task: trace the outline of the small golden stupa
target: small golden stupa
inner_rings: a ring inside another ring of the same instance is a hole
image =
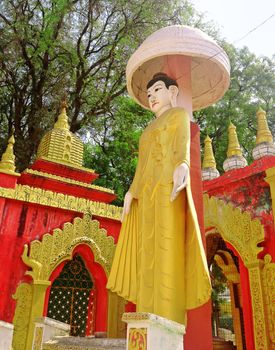
[[[0,163],[0,172],[6,174],[20,176],[20,174],[16,173],[15,170],[15,157],[13,148],[14,146],[15,140],[13,135],[9,138],[8,143],[6,150],[3,154]]]
[[[43,159],[60,163],[74,167],[82,167],[83,155],[83,145],[82,141],[69,130],[68,118],[66,112],[67,104],[65,100],[61,104],[61,111],[57,121],[55,124],[53,129],[44,135],[39,145],[37,153],[37,159]]]
[[[257,132],[256,145],[253,150],[252,155],[253,155],[253,159],[256,160],[262,158],[266,156],[275,156],[275,146],[273,142],[273,138],[267,122],[266,113],[262,108],[259,108],[257,112]]]
[[[243,157],[241,148],[238,139],[236,131],[236,127],[231,121],[228,128],[228,135],[229,139],[228,144],[227,157],[223,164],[223,167],[225,171],[226,172],[230,170],[246,167],[247,163],[246,159]]]
[[[204,155],[202,167],[202,180],[204,181],[213,179],[219,177],[219,172],[216,168],[216,163],[213,151],[212,145],[212,141],[208,135],[206,136],[204,143],[205,147],[204,148]]]

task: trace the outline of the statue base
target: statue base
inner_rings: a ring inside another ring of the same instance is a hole
[[[153,314],[138,312],[136,313],[124,313],[122,319],[123,321],[127,323],[127,345],[126,350],[142,349],[143,350],[183,350],[183,337],[185,333],[185,326],[178,323]]]

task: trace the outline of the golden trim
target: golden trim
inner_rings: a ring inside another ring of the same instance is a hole
[[[91,201],[87,199],[83,198],[76,197],[38,188],[32,187],[25,185],[18,185],[13,189],[0,187],[0,197],[23,201],[42,205],[57,208],[74,211],[82,213],[89,213],[94,216],[97,216],[111,219],[119,221],[121,220],[122,208],[112,205],[100,202]]]
[[[91,184],[89,184],[79,181],[68,178],[63,177],[56,175],[43,172],[31,169],[27,169],[23,172],[25,173],[29,173],[30,174],[48,178],[55,180],[61,181],[67,183],[72,184],[83,187],[93,189],[104,192],[114,194],[114,191],[110,189],[95,185]]]

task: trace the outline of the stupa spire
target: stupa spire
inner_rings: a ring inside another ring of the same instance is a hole
[[[270,130],[268,126],[266,115],[266,112],[260,107],[256,113],[257,117],[257,130],[256,145],[253,150],[252,154],[254,159],[259,159],[266,156],[274,156],[275,154],[275,147],[273,143],[273,138]]]
[[[228,129],[228,142],[227,159],[223,162],[223,167],[225,171],[229,171],[229,170],[241,168],[247,165],[246,159],[243,157],[241,148],[239,143],[235,125],[231,122],[230,123]]]
[[[231,121],[228,128],[228,144],[227,157],[238,156],[242,156],[242,150],[241,150],[237,135],[236,131],[236,127]]]
[[[67,115],[66,110],[68,106],[67,103],[68,102],[64,99],[61,103],[60,113],[56,122],[54,125],[54,129],[58,129],[69,130],[68,116]]]
[[[216,168],[216,163],[213,151],[212,145],[212,141],[208,135],[207,135],[204,141],[204,146],[205,144],[204,151],[204,155],[202,167],[202,179],[203,181],[207,180],[211,180],[218,177],[219,173],[217,169]]]
[[[0,163],[0,172],[1,172],[13,175],[18,175],[15,171],[15,157],[13,148],[15,143],[15,140],[13,135],[9,138],[8,143],[6,150],[3,154]]]
[[[257,129],[257,133],[256,144],[258,145],[259,143],[266,142],[273,143],[273,138],[267,123],[266,112],[260,107],[257,112],[256,114],[257,116],[257,125],[258,125]]]

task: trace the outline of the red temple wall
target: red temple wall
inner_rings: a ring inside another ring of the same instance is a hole
[[[75,217],[82,217],[82,213],[75,212],[56,208],[42,206],[34,204],[8,199],[0,198],[0,243],[1,245],[0,258],[1,263],[0,268],[0,279],[1,283],[0,290],[0,319],[7,322],[12,322],[16,303],[11,297],[15,292],[18,285],[23,281],[31,281],[30,277],[24,275],[27,269],[21,258],[24,244],[29,243],[36,239],[41,239],[45,233],[52,233],[53,229],[58,228],[62,229],[65,222],[72,222]],[[119,222],[107,219],[95,218],[100,221],[101,227],[106,229],[108,234],[113,236],[116,241],[117,239],[120,226]],[[102,325],[103,321],[99,321],[98,325]]]

